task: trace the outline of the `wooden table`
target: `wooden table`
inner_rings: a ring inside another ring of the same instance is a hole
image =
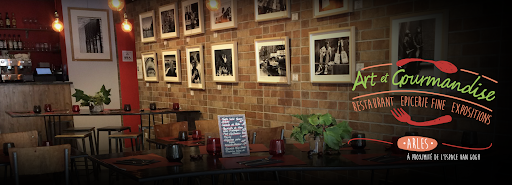
[[[14,118],[33,117],[43,117],[45,125],[45,131],[47,131],[49,124],[51,133],[49,136],[47,133],[47,139],[52,141],[52,143],[55,143],[55,135],[60,134],[60,125],[56,133],[55,128],[55,123],[60,122],[61,116],[113,116],[118,115],[122,116],[127,115],[149,115],[148,124],[151,128],[151,123],[155,126],[155,115],[160,114],[163,124],[163,114],[177,114],[177,121],[188,121],[189,127],[191,129],[195,128],[195,120],[196,114],[201,112],[197,110],[175,110],[171,108],[159,108],[155,110],[146,109],[127,111],[120,109],[106,109],[102,112],[91,112],[87,110],[82,110],[79,112],[74,112],[70,110],[55,110],[51,112],[47,112],[35,113],[32,111],[5,111],[9,116]],[[149,129],[149,135],[151,135],[151,129]],[[140,120],[142,126],[142,117]],[[153,121],[151,122],[151,117]]]

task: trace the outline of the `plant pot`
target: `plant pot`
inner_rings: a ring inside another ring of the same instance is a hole
[[[97,105],[91,104],[89,107],[90,112],[102,112],[104,111],[104,107],[103,104],[99,105]]]
[[[309,144],[310,150],[313,150],[313,153],[325,152],[326,144],[324,141],[324,137],[322,136],[309,136],[308,141],[309,139]]]

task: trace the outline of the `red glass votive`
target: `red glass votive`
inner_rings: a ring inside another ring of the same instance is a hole
[[[280,156],[284,155],[285,151],[285,149],[284,140],[271,140],[269,150],[270,155],[276,156]]]
[[[80,112],[80,108],[79,105],[73,105],[72,107],[72,111],[75,112]]]
[[[180,108],[179,103],[173,103],[173,109],[175,110],[179,110]]]
[[[199,130],[194,130],[192,134],[192,136],[193,140],[197,140],[201,139],[201,131]]]
[[[45,112],[51,112],[52,111],[51,104],[45,104],[44,107]]]
[[[207,146],[206,144],[207,149],[207,152],[211,155],[220,155],[221,153],[221,147],[220,138],[209,138],[207,141]]]

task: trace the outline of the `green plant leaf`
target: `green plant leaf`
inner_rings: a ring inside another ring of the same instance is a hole
[[[319,116],[320,124],[325,126],[329,126],[332,122],[332,116],[328,113],[324,114]]]
[[[324,140],[329,147],[338,150],[339,148],[339,144],[341,141],[340,136],[341,130],[335,127],[331,127],[324,129],[327,131],[323,132]]]
[[[105,85],[102,86],[100,91],[103,97],[103,103],[106,103],[104,104],[109,105],[111,102],[110,95],[111,89],[108,89],[108,91],[105,87]]]
[[[304,135],[306,134],[302,134],[301,129],[298,127],[294,127],[292,131],[292,133],[290,137],[294,139],[302,144],[304,144]]]
[[[311,125],[315,126],[319,124],[320,124],[320,122],[319,115],[318,115],[314,114],[316,115],[311,115],[308,120]]]

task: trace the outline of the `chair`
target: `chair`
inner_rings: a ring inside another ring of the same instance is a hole
[[[155,138],[168,137],[172,137],[177,138],[179,133],[179,131],[188,131],[188,122],[186,121],[182,121],[184,122],[177,122],[166,124],[159,124],[154,126]]]
[[[281,127],[265,128],[260,128],[249,130],[248,129],[249,143],[256,144],[263,144],[267,145],[271,143],[269,142],[274,139],[284,139],[284,126],[279,126]]]
[[[86,153],[87,153],[85,138],[88,138],[89,140],[89,147],[91,152],[91,156],[95,154],[95,146],[94,148],[95,143],[93,141],[91,132],[68,132],[66,133],[65,133],[58,135],[55,136],[56,139],[81,139],[82,141],[83,152]],[[88,158],[86,157],[84,157],[84,161],[87,179],[86,178],[88,185],[89,183],[89,177]],[[97,168],[96,168],[93,163],[93,169],[96,173]],[[72,161],[73,163],[75,162],[73,161]]]
[[[11,166],[14,173],[16,185],[20,184],[19,179],[19,175],[34,175],[61,172],[65,172],[65,183],[69,185],[69,171],[68,169],[71,146],[68,144],[64,144],[66,145],[61,145],[45,147],[36,147],[18,148],[18,147],[9,149]]]
[[[0,134],[0,144],[12,142],[10,143],[14,143],[14,146],[19,148],[32,147],[37,147],[39,142],[38,132],[34,130],[33,131],[10,133]],[[7,169],[8,165],[4,165],[4,175],[6,178],[8,170]]]
[[[134,151],[133,144],[133,140],[131,139],[135,139],[136,145],[136,150],[139,151],[140,151],[140,142],[142,145],[142,150],[144,150],[144,145],[142,141],[143,141],[143,136],[142,132],[131,132],[127,133],[124,133],[108,135],[110,139],[115,139],[116,151],[117,153],[119,148],[119,152],[123,152],[123,140],[126,139],[130,139],[131,144],[132,148],[132,151]],[[109,148],[110,153],[112,152],[111,148]],[[117,144],[121,143],[120,144],[120,145]]]
[[[101,131],[105,131],[108,132],[108,136],[110,136],[112,131],[123,132],[121,131],[129,130],[131,133],[131,127],[123,126],[107,126],[105,127],[97,128],[96,141],[96,149],[98,152],[99,155],[99,135]],[[110,150],[112,144],[110,138],[109,141],[109,148]],[[109,149],[109,153],[111,153],[111,152]]]
[[[196,120],[195,123],[196,129],[201,131],[201,132],[205,137],[205,141],[209,135],[210,136],[216,138],[220,137],[219,131],[219,127],[217,121],[218,120]]]
[[[73,133],[74,132],[91,132],[93,135],[93,139],[95,144],[97,144],[96,140],[96,136],[95,127],[73,127],[65,129],[64,128],[64,132],[69,132]],[[96,155],[99,155],[99,152],[97,148],[96,151]]]

